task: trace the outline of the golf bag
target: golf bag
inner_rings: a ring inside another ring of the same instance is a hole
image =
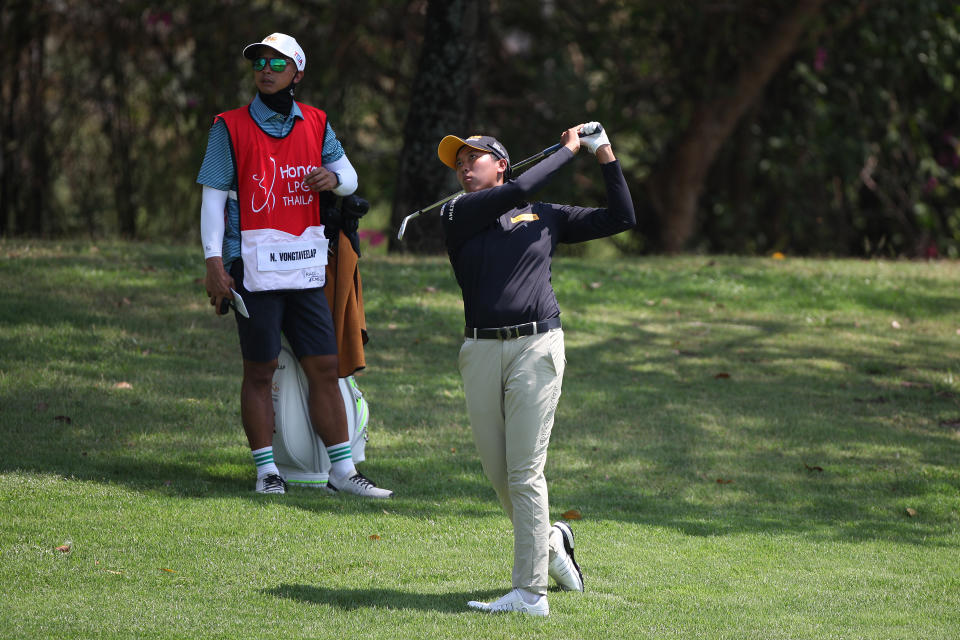
[[[323,488],[327,485],[331,464],[324,444],[314,431],[311,425],[307,403],[308,385],[305,374],[291,348],[284,337],[278,359],[278,367],[273,377],[272,395],[275,418],[275,432],[273,440],[274,460],[281,473],[290,485]],[[339,378],[339,385],[346,412],[349,439],[354,463],[362,462],[365,458],[365,447],[368,435],[369,408],[353,377]]]

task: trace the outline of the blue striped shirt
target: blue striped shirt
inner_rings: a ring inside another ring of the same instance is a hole
[[[225,123],[218,119],[210,128],[206,152],[197,179],[197,183],[223,191],[237,191],[237,184],[229,134]],[[265,132],[276,137],[284,137],[290,133],[296,118],[303,119],[302,112],[295,101],[288,117],[269,109],[257,94],[250,104],[250,112],[256,123],[262,127]],[[226,223],[223,244],[223,262],[226,268],[234,260],[240,256],[240,214],[237,199],[227,198]],[[336,161],[346,154],[328,121],[326,128],[321,158],[324,164]]]

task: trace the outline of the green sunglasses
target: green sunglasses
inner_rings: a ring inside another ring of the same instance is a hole
[[[262,57],[252,61],[252,66],[255,71],[262,71],[269,62],[270,69],[274,72],[278,73],[283,72],[290,61],[284,58],[268,58]]]

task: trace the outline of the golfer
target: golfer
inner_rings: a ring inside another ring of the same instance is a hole
[[[357,187],[357,175],[322,110],[294,101],[294,90],[304,77],[305,53],[293,37],[276,32],[242,50],[244,57],[252,61],[254,83],[258,91],[249,105],[218,114],[210,131],[206,153],[197,180],[202,186],[201,233],[206,263],[205,288],[217,314],[225,313],[225,302],[240,294],[247,314],[235,313],[242,356],[241,417],[257,471],[256,492],[285,494],[287,486],[273,459],[274,418],[272,400],[272,383],[284,332],[308,379],[308,404],[312,427],[323,441],[332,463],[327,490],[369,497],[390,497],[392,492],[381,489],[357,471],[353,463],[344,407],[338,384],[338,358],[332,318],[323,289],[328,252],[318,192],[351,195]]]
[[[605,132],[596,122],[571,127],[561,135],[562,148],[515,179],[509,179],[510,159],[504,146],[491,136],[445,137],[437,148],[440,160],[455,171],[464,192],[441,209],[448,255],[463,296],[466,330],[459,356],[469,418],[482,466],[514,528],[513,590],[492,603],[468,602],[470,607],[491,612],[514,611],[541,616],[550,614],[547,599],[548,574],[565,590],[583,591],[583,576],[574,556],[574,535],[566,522],[549,523],[548,493],[543,469],[566,364],[559,306],[551,282],[551,260],[558,243],[581,242],[622,232],[636,225],[630,193]],[[529,201],[583,146],[596,154],[606,187],[608,208],[590,208]]]

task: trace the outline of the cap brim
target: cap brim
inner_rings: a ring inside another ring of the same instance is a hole
[[[464,145],[484,152],[490,152],[490,150],[485,148],[472,145],[457,136],[451,135],[447,135],[442,139],[437,151],[439,159],[447,166],[456,170],[456,158],[458,152]]]
[[[265,47],[274,51],[285,58],[290,57],[267,44],[260,42],[253,43],[246,46],[243,51],[243,57],[250,60],[255,59],[255,52],[258,47]]]

